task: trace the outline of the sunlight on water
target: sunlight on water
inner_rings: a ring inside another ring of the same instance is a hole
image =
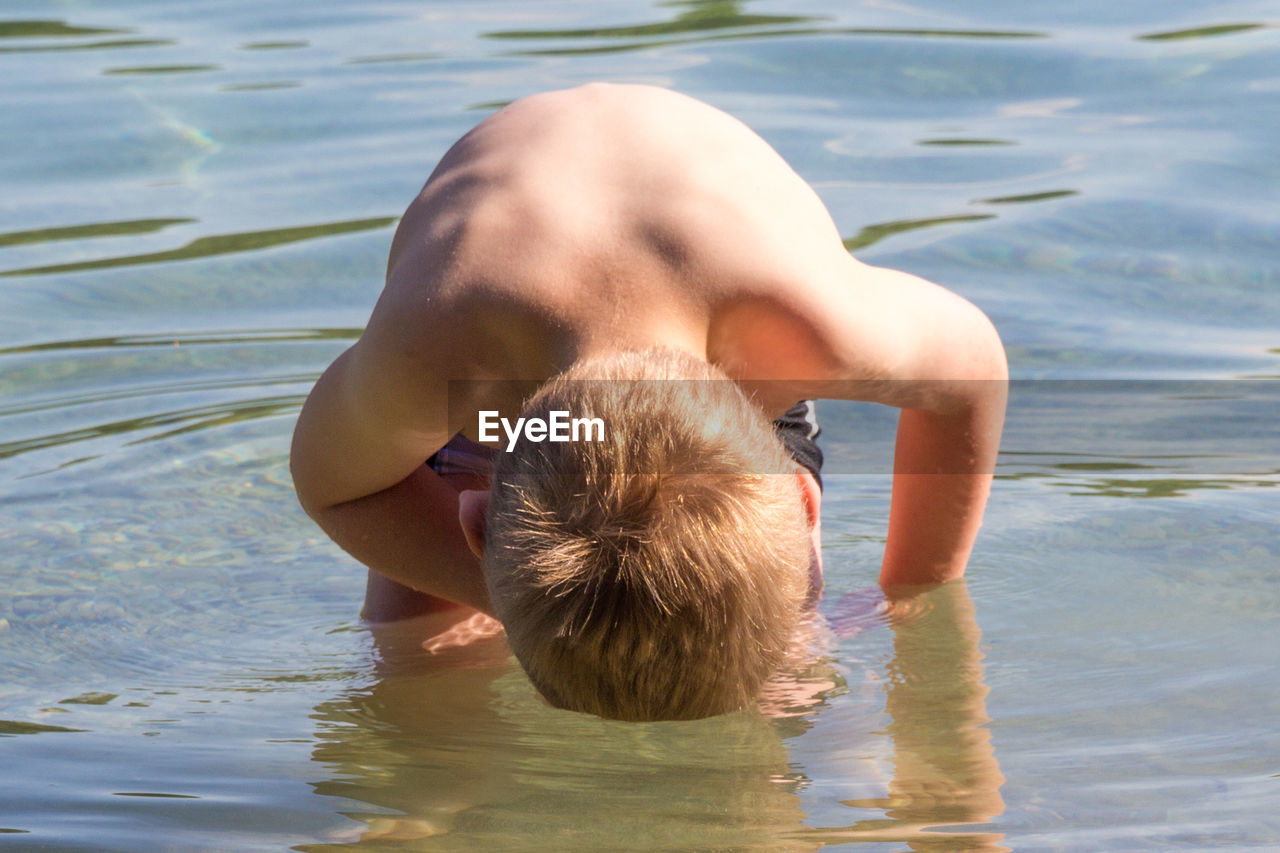
[[[57,4],[14,0],[0,33],[0,575],[0,847],[17,850],[818,850],[1270,850],[1280,845],[1276,643],[1280,602],[1276,377],[1280,377],[1275,67],[1280,30],[1266,4],[828,4],[772,1],[379,3]],[[787,671],[765,699],[774,717],[750,711],[689,724],[618,724],[546,708],[497,638],[427,655],[430,620],[376,628],[359,621],[363,574],[297,507],[287,463],[292,422],[319,372],[359,336],[380,287],[393,226],[447,146],[486,114],[526,94],[595,79],[665,84],[727,109],[761,132],[819,192],[851,252],[946,283],[984,309],[1002,332],[1016,379],[996,486],[967,580],[892,605],[874,585],[884,542],[894,418],[886,409],[822,402],[826,592],[811,661]]]

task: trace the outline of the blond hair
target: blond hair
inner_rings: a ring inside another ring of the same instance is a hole
[[[484,568],[491,597],[514,652],[535,686],[553,705],[623,720],[693,719],[737,709],[751,702],[783,659],[807,594],[811,546],[795,465],[780,444],[766,415],[722,372],[693,356],[668,350],[648,350],[582,362],[544,385],[526,404],[522,415],[545,418],[554,410],[603,420],[604,440],[553,443],[522,440],[496,464],[486,522]]]

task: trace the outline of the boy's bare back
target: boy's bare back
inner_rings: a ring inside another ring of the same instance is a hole
[[[484,589],[467,576],[465,545],[456,528],[417,535],[399,531],[424,511],[449,512],[450,493],[421,463],[459,430],[475,438],[478,410],[519,411],[520,392],[495,382],[463,406],[447,404],[450,379],[525,379],[532,387],[585,358],[614,350],[665,346],[706,359],[752,390],[771,416],[806,396],[868,399],[902,408],[893,514],[882,582],[909,584],[960,575],[980,519],[1003,413],[1003,384],[963,381],[1005,378],[1004,350],[985,316],[958,296],[914,276],[864,265],[846,253],[832,219],[816,195],[764,141],[737,120],[691,98],[653,87],[595,84],[520,100],[480,124],[449,151],[407,211],[392,243],[386,286],[363,337],[320,379],[300,419],[292,457],[295,479],[303,505],[340,544],[370,565],[413,587],[485,609]]]
[[[544,379],[593,349],[678,345],[718,363],[745,361],[737,370],[749,374],[752,362],[775,362],[777,355],[735,346],[733,308],[753,300],[789,307],[803,325],[812,325],[810,314],[829,313],[832,295],[820,292],[852,264],[831,219],[813,192],[765,142],[736,120],[693,99],[654,87],[598,85],[528,97],[488,119],[452,147],[406,215],[392,248],[387,289],[375,326],[387,315],[482,346],[450,347],[441,368],[452,374],[470,375],[478,357],[499,375]]]

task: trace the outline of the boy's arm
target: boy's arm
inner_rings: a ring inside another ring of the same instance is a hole
[[[467,545],[458,520],[458,492],[425,464],[424,459],[447,442],[451,432],[443,414],[430,424],[432,414],[446,411],[445,392],[425,384],[420,371],[410,370],[398,350],[367,331],[366,337],[336,360],[317,382],[298,419],[291,452],[291,468],[300,503],[310,516],[347,552],[374,570],[413,589],[489,612],[491,608],[478,561]]]
[[[879,582],[885,587],[943,582],[962,576],[982,520],[989,491],[1003,418],[1005,387],[990,381],[974,381],[973,393],[953,411],[941,412],[904,408],[900,414],[895,450],[894,473],[887,543]]]
[[[1007,361],[999,336],[985,315],[966,300],[936,285],[905,273],[855,263],[857,268],[834,314],[841,326],[836,354],[855,392],[846,396],[898,406],[901,410],[897,434],[889,529],[880,581],[885,587],[947,581],[962,575],[979,528],[990,487],[1003,423],[1007,393]]]

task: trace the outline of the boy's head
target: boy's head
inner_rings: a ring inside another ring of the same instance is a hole
[[[493,605],[515,653],[538,690],[555,706],[629,720],[692,719],[734,710],[750,703],[784,658],[808,593],[811,543],[799,477],[765,414],[719,371],[693,356],[669,350],[648,350],[581,362],[543,386],[526,404],[522,416],[549,420],[551,411],[603,421],[603,440],[535,441],[522,437],[511,452],[498,453],[483,531],[483,566]]]

